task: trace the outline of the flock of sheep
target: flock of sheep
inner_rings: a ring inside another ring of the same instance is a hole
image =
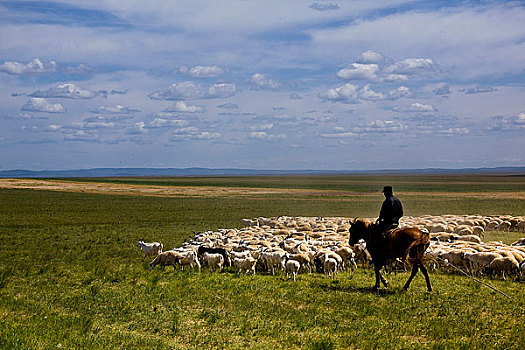
[[[242,220],[245,227],[240,229],[222,229],[198,233],[191,239],[180,246],[165,252],[161,243],[146,243],[141,240],[138,244],[144,254],[144,260],[148,255],[155,256],[149,268],[169,266],[184,268],[200,268],[204,265],[213,270],[221,270],[225,267],[232,267],[240,273],[254,274],[258,271],[274,274],[276,270],[284,270],[286,278],[293,278],[294,282],[299,272],[322,272],[333,278],[337,272],[348,268],[355,269],[359,265],[365,267],[370,265],[370,258],[364,242],[353,247],[348,245],[349,228],[353,219],[344,218],[300,217],[279,216],[271,218],[262,217]],[[429,269],[453,270],[459,268],[472,274],[482,274],[505,277],[505,275],[517,278],[525,274],[525,238],[520,239],[509,246],[500,242],[483,242],[485,231],[514,231],[525,232],[525,217],[465,215],[445,215],[437,216],[403,217],[399,226],[409,226],[427,230],[431,233],[432,244],[427,251]],[[389,270],[406,269],[404,261],[392,261]]]

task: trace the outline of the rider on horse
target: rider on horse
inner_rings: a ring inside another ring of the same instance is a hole
[[[384,194],[385,198],[380,211],[379,217],[376,222],[377,227],[377,231],[384,237],[388,231],[398,227],[400,218],[403,216],[403,210],[402,205],[399,199],[393,196],[392,186],[384,186],[382,193]]]

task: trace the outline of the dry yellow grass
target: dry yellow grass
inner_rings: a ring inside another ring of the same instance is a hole
[[[25,189],[81,193],[89,193],[162,197],[236,197],[270,195],[280,195],[287,194],[303,196],[347,196],[358,195],[362,197],[377,197],[376,193],[353,192],[337,190],[264,188],[258,187],[199,186],[168,186],[145,184],[121,184],[109,182],[93,182],[71,181],[59,179],[0,179],[0,188],[9,189]],[[516,199],[521,200],[525,199],[525,191],[495,192],[438,192],[404,191],[399,194],[414,196],[452,197],[473,198],[485,198]]]

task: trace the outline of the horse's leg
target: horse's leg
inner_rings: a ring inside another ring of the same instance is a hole
[[[382,275],[380,269],[379,271],[379,276],[381,281],[385,287],[388,287],[388,283],[389,284],[385,277]]]
[[[382,279],[383,278],[380,272],[381,266],[374,264],[374,266],[376,281],[374,286],[372,289],[373,291],[377,291],[380,286],[380,275]]]
[[[432,286],[429,277],[427,269],[422,263],[420,266],[420,270],[421,270],[424,276],[426,281],[428,293],[432,291]]]
[[[415,276],[417,273],[419,264],[414,264],[412,268],[412,271],[410,276],[408,280],[403,288],[404,290],[408,290],[409,287],[412,280]]]

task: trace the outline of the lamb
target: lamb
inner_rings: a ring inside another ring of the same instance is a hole
[[[488,265],[483,269],[484,274],[487,274],[491,276],[496,275],[501,275],[505,281],[505,272],[510,275],[513,274],[517,276],[519,271],[520,267],[518,263],[514,258],[506,257],[499,257],[501,258],[496,258]]]
[[[370,264],[371,260],[371,257],[369,253],[366,249],[366,243],[360,243],[362,244],[357,244],[354,248],[355,258],[356,264],[360,262],[361,262],[363,267],[365,267]]]
[[[338,264],[337,260],[332,257],[330,257],[327,255],[325,255],[324,266],[324,272],[326,275],[327,273],[330,278],[334,279],[336,273],[338,268]]]
[[[286,278],[290,279],[290,275],[294,277],[293,278],[294,282],[296,282],[296,276],[299,272],[301,265],[298,261],[291,259],[290,259],[286,261],[285,266],[285,274]]]
[[[251,272],[254,276],[255,274],[255,268],[257,260],[256,260],[250,256],[249,257],[243,258],[234,258],[233,263],[234,266],[238,268],[239,275],[241,273],[249,274],[247,273]]]
[[[302,253],[299,253],[295,254],[291,254],[287,255],[288,259],[294,260],[299,262],[301,267],[305,270],[307,268],[310,273],[311,271],[311,260],[308,254]]]
[[[200,245],[197,251],[198,256],[202,256],[206,253],[215,254],[220,254],[223,258],[223,259],[225,266],[231,266],[231,259],[230,259],[228,251],[224,248],[220,248],[208,247]]]
[[[176,265],[178,264],[180,259],[182,258],[181,254],[176,252],[171,251],[167,251],[161,253],[156,256],[154,260],[150,262],[150,270],[154,268],[155,266],[159,265],[163,268],[166,266],[173,266],[174,269],[176,269]]]
[[[148,256],[154,256],[158,255],[162,252],[163,248],[163,244],[159,242],[145,243],[142,239],[138,241],[137,245],[142,251],[144,255],[143,260]]]
[[[199,260],[195,251],[190,251],[183,255],[178,261],[181,266],[181,268],[183,271],[185,266],[189,266],[190,268],[194,268],[196,265],[200,271],[201,266]]]
[[[222,255],[221,254],[213,253],[204,253],[203,256],[204,261],[206,261],[207,265],[213,270],[217,269],[221,272],[224,266],[224,259]]]

